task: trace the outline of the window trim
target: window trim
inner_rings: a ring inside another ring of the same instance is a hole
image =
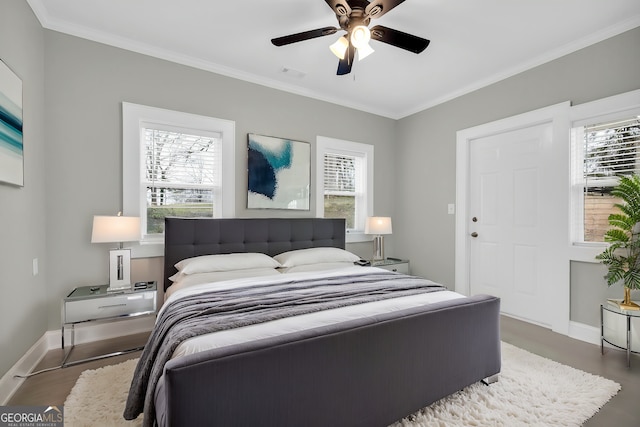
[[[609,244],[602,242],[589,242],[581,241],[578,237],[583,236],[584,230],[583,203],[582,192],[578,191],[576,185],[577,177],[583,175],[582,164],[582,159],[579,154],[582,150],[577,147],[578,141],[573,141],[573,129],[580,126],[609,121],[635,114],[640,115],[640,89],[574,106],[569,109],[569,123],[572,136],[571,145],[571,170],[570,195],[570,260],[593,263],[599,263],[595,256],[602,252]]]
[[[146,194],[141,177],[141,172],[144,167],[144,159],[142,155],[141,135],[143,123],[156,123],[160,126],[196,130],[200,130],[207,133],[221,133],[222,141],[222,217],[235,217],[235,122],[227,120],[159,108],[124,102],[122,102],[123,130],[123,214],[129,216],[141,216],[143,209],[142,194]],[[132,246],[132,258],[164,256],[164,239],[156,237],[143,238],[142,230],[140,243]]]
[[[365,208],[364,216],[365,222],[367,217],[373,215],[374,177],[374,145],[349,141],[321,136],[317,136],[316,141],[316,217],[320,218],[324,217],[324,154],[327,152],[363,157],[365,170],[366,186],[363,197],[365,199],[363,204]],[[372,236],[364,234],[364,222],[361,230],[351,231],[346,233],[346,243],[364,242],[372,240]]]

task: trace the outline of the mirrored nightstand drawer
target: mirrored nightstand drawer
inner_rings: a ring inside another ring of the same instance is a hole
[[[375,267],[382,268],[387,270],[404,274],[410,274],[409,261],[400,259],[391,258],[387,258],[381,261],[373,261],[371,265]]]
[[[70,301],[65,301],[64,308],[64,323],[71,323],[127,316],[131,316],[146,313],[153,313],[156,309],[156,290],[151,291],[137,292],[110,295],[106,297],[100,297],[89,299],[85,299]]]

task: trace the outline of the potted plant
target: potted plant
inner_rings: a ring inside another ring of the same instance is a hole
[[[611,245],[600,254],[596,256],[609,270],[605,277],[609,286],[622,281],[624,288],[624,298],[619,304],[620,308],[628,310],[636,310],[640,309],[639,305],[631,301],[631,289],[640,289],[640,175],[620,176],[619,184],[612,190],[612,194],[623,201],[614,205],[622,212],[609,215],[608,220],[611,227],[605,234],[604,240]]]

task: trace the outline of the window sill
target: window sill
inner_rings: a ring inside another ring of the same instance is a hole
[[[160,257],[164,256],[164,240],[157,240],[155,239],[153,240],[142,241],[132,246],[131,247],[131,258],[145,258]]]
[[[361,231],[354,231],[352,232],[347,232],[346,235],[346,243],[354,243],[371,241],[373,236],[365,234]]]
[[[570,246],[569,251],[569,257],[570,261],[576,261],[592,263],[600,263],[600,261],[595,258],[598,254],[602,253],[608,245],[605,243],[575,243]]]

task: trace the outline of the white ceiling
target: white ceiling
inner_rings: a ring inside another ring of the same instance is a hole
[[[377,51],[363,61],[354,63],[351,75],[336,76],[338,60],[327,48],[341,33],[280,47],[270,44],[271,38],[338,24],[334,13],[324,0],[68,0],[27,0],[43,27],[279,89],[397,119],[425,109],[628,30],[640,26],[640,0],[408,0],[378,19],[372,20],[371,26],[379,24],[430,39],[431,43],[425,51],[418,55],[375,41],[370,44]],[[285,74],[282,68],[295,70]]]

